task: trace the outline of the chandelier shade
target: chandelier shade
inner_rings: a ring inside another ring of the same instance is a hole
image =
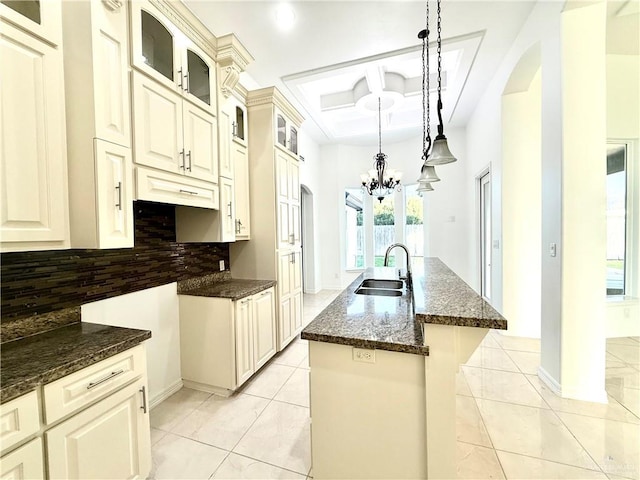
[[[440,181],[440,178],[436,175],[435,167],[431,165],[423,165],[420,176],[418,179],[418,183],[431,183]]]

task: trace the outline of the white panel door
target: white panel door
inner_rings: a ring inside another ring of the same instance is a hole
[[[151,466],[150,437],[149,416],[145,396],[146,385],[144,381],[139,380],[58,425],[45,433],[50,479],[146,478]]]
[[[254,373],[253,341],[252,308],[253,306],[251,297],[236,301],[235,318],[236,374],[237,387],[241,385]]]
[[[95,144],[97,198],[98,212],[99,248],[126,248],[134,246],[133,197],[133,187],[131,153],[131,149],[100,140],[94,140]]]
[[[110,9],[102,2],[95,2],[92,6],[95,17],[96,28],[92,29],[94,48],[93,60],[95,103],[96,137],[124,146],[130,146],[131,142],[130,125],[130,99],[128,75],[128,45],[127,10],[125,5],[115,11]]]
[[[0,37],[0,56],[2,63],[0,70],[0,128],[1,136],[0,165],[0,183],[2,194],[1,233],[3,242],[60,242],[54,247],[61,248],[68,237],[67,215],[65,123],[63,87],[63,68],[61,51],[45,44],[3,22]]]
[[[183,146],[182,100],[180,95],[135,72],[133,77],[134,103],[134,163],[150,166],[172,173],[183,173],[185,168],[185,154]]]
[[[276,334],[274,289],[270,288],[254,296],[253,307],[253,316],[254,358],[256,371],[266,363],[276,352]]]
[[[9,454],[3,456],[0,462],[0,480],[33,480],[44,479],[43,458],[44,456],[41,438],[37,438],[17,449]]]
[[[217,121],[215,117],[184,101],[183,106],[185,163],[185,172],[190,176],[209,182],[218,183],[218,140]]]

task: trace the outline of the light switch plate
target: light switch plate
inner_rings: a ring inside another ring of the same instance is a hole
[[[224,260],[220,260],[219,263],[219,267],[220,271],[224,271],[225,269],[225,264]]]
[[[549,253],[551,257],[556,257],[557,252],[556,243],[550,243],[550,246]]]

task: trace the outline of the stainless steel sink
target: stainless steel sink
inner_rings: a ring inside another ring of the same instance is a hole
[[[385,279],[365,279],[354,293],[362,295],[385,296],[396,297],[403,295],[403,283],[401,280]]]
[[[391,289],[366,288],[360,287],[354,292],[357,294],[363,295],[386,296],[391,296],[393,297],[402,296],[403,292],[401,290]]]
[[[402,289],[404,283],[400,280],[378,279],[365,279],[359,287],[373,288],[394,289]]]

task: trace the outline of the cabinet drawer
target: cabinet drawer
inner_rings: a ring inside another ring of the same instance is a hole
[[[44,416],[46,424],[50,424],[63,417],[117,390],[126,384],[145,373],[146,369],[146,359],[144,346],[140,345],[131,349],[109,358],[44,386]]]
[[[40,419],[37,394],[35,390],[0,406],[0,447],[3,452],[38,431],[40,427]]]
[[[35,480],[44,479],[42,438],[37,438],[7,455],[3,456],[0,460],[0,478],[4,479],[25,480]]]
[[[146,200],[178,205],[192,206],[213,209],[219,209],[219,193],[218,186],[205,182],[195,180],[185,176],[169,174],[137,166],[136,173],[137,199]]]

